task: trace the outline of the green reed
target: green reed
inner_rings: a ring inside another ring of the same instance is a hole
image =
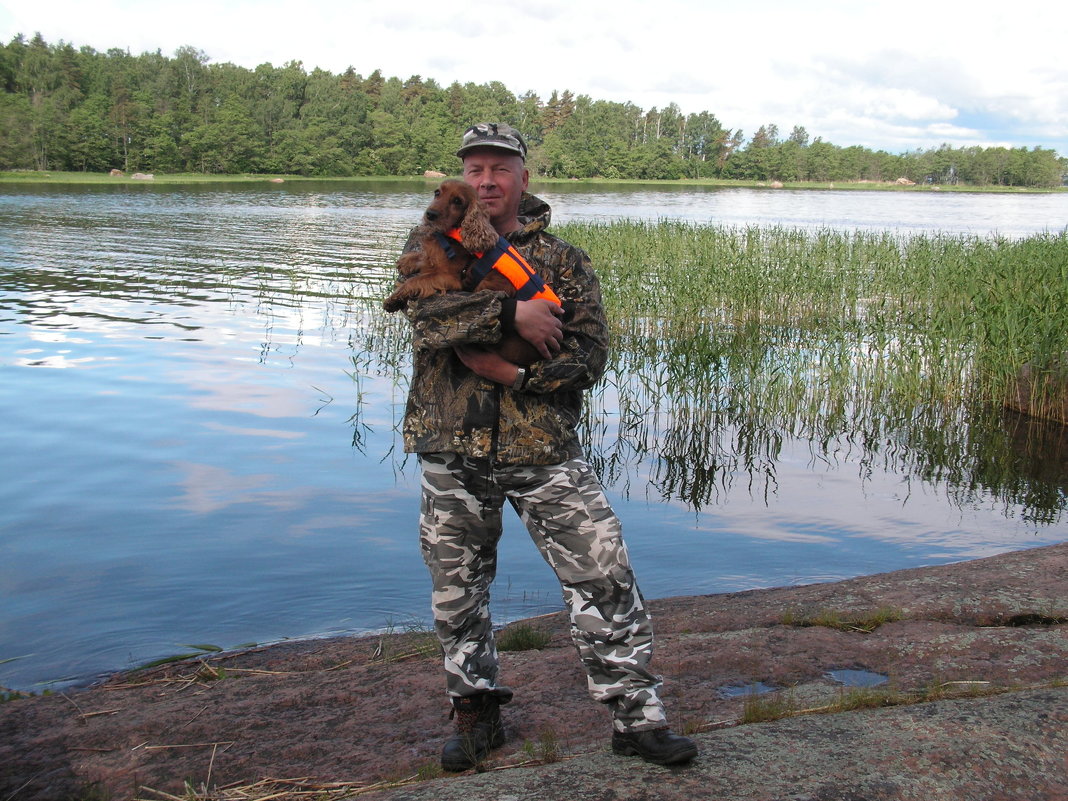
[[[588,251],[599,273],[614,333],[614,359],[609,375],[610,393],[597,399],[589,417],[594,438],[607,405],[617,405],[622,446],[611,449],[602,468],[611,474],[629,460],[652,451],[658,458],[653,476],[664,492],[700,503],[712,500],[738,471],[765,475],[769,489],[783,436],[803,437],[812,442],[816,458],[839,459],[853,449],[866,461],[881,459],[915,469],[928,476],[975,484],[968,455],[989,447],[990,419],[977,413],[999,408],[1015,387],[1020,368],[1029,363],[1044,372],[1061,370],[1068,347],[1068,233],[1035,236],[1018,241],[937,235],[896,236],[890,233],[815,231],[768,227],[733,228],[676,222],[567,224],[558,233]],[[1048,386],[1036,381],[1031,389],[1038,404],[1054,402]]]

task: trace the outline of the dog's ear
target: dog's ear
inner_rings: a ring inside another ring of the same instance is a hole
[[[483,203],[475,197],[469,206],[460,227],[461,243],[468,251],[481,253],[491,249],[498,241],[499,235],[490,223],[488,212]]]

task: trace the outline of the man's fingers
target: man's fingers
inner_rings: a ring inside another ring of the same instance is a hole
[[[518,334],[531,343],[543,358],[551,358],[553,354],[561,350],[564,333],[561,317],[563,312],[559,305],[543,299],[535,299],[528,301],[520,301],[517,305],[515,323]]]

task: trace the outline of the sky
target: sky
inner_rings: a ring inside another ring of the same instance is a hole
[[[608,101],[631,102],[645,110],[674,103],[686,114],[709,111],[729,130],[741,129],[747,140],[762,125],[775,124],[784,139],[795,126],[838,146],[859,145],[895,153],[941,146],[1045,147],[1068,157],[1068,5],[1059,0],[1022,0],[993,4],[944,0],[762,0],[750,3],[733,0],[537,0],[526,3],[321,0],[0,0],[0,41],[40,33],[48,43],[173,55],[177,47],[194,46],[213,63],[231,62],[244,67],[300,61],[305,68],[341,73],[350,66],[365,77],[378,68],[385,77],[434,79],[438,84],[500,82],[517,95],[533,90],[544,102],[556,90]]]

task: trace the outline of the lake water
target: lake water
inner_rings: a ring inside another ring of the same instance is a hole
[[[397,322],[377,312],[398,248],[426,202],[426,184],[353,182],[226,187],[0,187],[0,418],[4,442],[0,513],[0,686],[28,691],[67,684],[206,644],[222,646],[417,625],[428,620],[428,582],[416,542],[418,476],[396,433],[408,367]],[[606,477],[646,596],[652,598],[821,581],[977,557],[1065,540],[1068,524],[1057,500],[1042,515],[995,492],[859,462],[844,448],[839,458],[816,458],[808,442],[786,440],[760,482],[735,469],[707,503],[683,503],[656,487],[655,455],[643,455]],[[1017,237],[1065,228],[1068,196],[668,188],[595,188],[556,184],[539,193],[553,204],[555,221],[628,217],[722,223]],[[494,602],[498,622],[561,608],[558,587],[517,522],[508,520]],[[613,441],[612,396],[598,399],[602,441]],[[1064,476],[1053,476],[1054,491],[1063,500]]]

